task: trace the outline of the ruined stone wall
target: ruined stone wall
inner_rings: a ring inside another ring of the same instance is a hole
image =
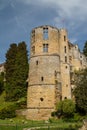
[[[50,26],[39,26],[41,27],[34,28],[31,33],[31,43],[30,52],[29,71],[28,85],[27,98],[27,113],[26,118],[29,119],[40,120],[44,119],[44,120],[48,119],[51,115],[51,112],[55,110],[55,104],[61,100],[62,99],[63,100],[66,98],[70,99],[72,98],[72,94],[71,92],[72,86],[71,82],[73,79],[73,73],[75,69],[78,70],[85,67],[87,65],[85,56],[80,52],[78,46],[76,45],[71,44],[68,39],[67,29],[60,29]]]
[[[57,94],[55,94],[56,90],[55,89],[55,83],[57,80],[57,86],[58,84],[58,80],[60,83],[60,62],[59,49],[59,45],[58,38],[59,40],[58,30],[54,28],[47,26],[42,26],[44,27],[35,28],[32,33],[34,33],[31,35],[33,35],[31,39],[31,53],[30,58],[29,75],[29,81],[27,101],[28,114],[27,117],[29,119],[33,118],[36,119],[47,119],[51,113],[55,108],[55,104],[57,96]],[[49,32],[48,34],[48,38],[46,39],[43,38],[43,29],[46,28],[47,28]],[[44,43],[47,47],[48,48],[44,48]],[[43,50],[46,49],[48,50]],[[34,117],[33,115],[34,113]]]
[[[73,68],[73,70],[78,70],[84,68],[86,68],[87,64],[87,59],[83,53],[81,53],[78,47],[78,45],[73,45],[69,51],[69,55],[71,56],[71,62],[70,62]]]
[[[60,29],[60,37],[59,41],[60,47],[60,62],[61,66],[60,64],[61,68],[61,74],[62,88],[62,99],[66,99],[65,98],[71,99],[71,93],[70,78],[70,71],[69,56],[68,41],[67,30],[64,29]]]

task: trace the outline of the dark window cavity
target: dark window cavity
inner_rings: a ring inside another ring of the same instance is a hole
[[[63,98],[66,99],[67,99],[67,97]]]
[[[69,67],[66,66],[65,68],[67,69]]]
[[[67,64],[67,56],[65,56],[65,61]]]
[[[66,36],[64,34],[64,41],[66,41]]]
[[[66,45],[64,48],[64,52],[66,53]]]
[[[40,101],[43,101],[45,99],[41,98],[40,97]]]
[[[44,79],[44,77],[41,77],[41,81],[45,80]]]
[[[36,62],[36,65],[38,65],[38,59]]]

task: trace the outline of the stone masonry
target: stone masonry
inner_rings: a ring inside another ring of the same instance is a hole
[[[28,85],[27,100],[27,113],[26,117],[27,119],[36,120],[47,120],[51,116],[51,112],[55,110],[55,104],[61,100],[63,100],[66,98],[70,99],[72,98],[72,94],[73,80],[72,76],[75,69],[78,70],[86,67],[86,58],[80,51],[78,47],[78,45],[74,45],[71,43],[69,41],[66,29],[60,29],[50,26],[46,26],[41,26],[33,29],[31,33],[31,43],[30,52],[29,71]]]

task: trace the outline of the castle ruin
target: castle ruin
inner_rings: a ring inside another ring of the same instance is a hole
[[[31,33],[31,43],[30,52],[29,71],[28,85],[27,100],[27,116],[26,114],[27,119],[36,120],[44,120],[49,119],[50,115],[51,117],[51,112],[55,110],[55,105],[58,101],[62,100],[66,99],[64,98],[71,99],[72,97],[72,89],[74,85],[73,82],[73,74],[74,70],[78,70],[86,67],[86,58],[80,51],[78,47],[78,45],[71,44],[68,38],[67,31],[66,29],[59,29],[55,27],[49,26],[45,25],[47,26],[42,26],[34,28]]]

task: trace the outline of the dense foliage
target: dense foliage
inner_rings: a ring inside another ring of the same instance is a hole
[[[4,108],[0,110],[0,119],[11,118],[16,117],[16,115],[15,111],[17,108],[15,104],[11,105],[7,106],[9,107],[4,107]]]
[[[26,102],[25,99],[21,99],[21,100],[14,102],[13,102],[10,104],[6,106],[5,106],[1,109],[0,110],[0,119],[11,118],[16,117],[16,110],[21,109],[23,108],[24,110]]]
[[[65,117],[72,117],[74,115],[75,109],[75,104],[72,100],[68,99],[66,99],[64,100],[59,102],[56,107],[58,115],[60,116],[61,115]]]
[[[15,65],[17,50],[17,46],[14,42],[13,44],[11,44],[9,49],[8,50],[6,54],[6,61],[5,66],[6,76],[5,74],[6,82],[5,90],[6,94],[6,100],[10,100],[11,97],[12,99],[13,91],[14,87],[15,89],[14,85],[15,79],[14,78],[14,74],[16,67],[15,69]]]
[[[0,94],[3,92],[4,88],[4,75],[3,71],[0,75]]]
[[[77,108],[80,113],[82,113],[86,114],[87,112],[87,68],[83,70],[81,70],[75,73],[75,87],[76,85],[74,92],[76,103]]]
[[[6,72],[6,84],[5,88],[6,96],[6,100],[10,101],[17,100],[22,97],[26,95],[27,88],[27,84],[26,82],[28,75],[28,57],[26,43],[24,42],[22,42],[18,44],[18,47],[15,43],[11,44],[9,49],[6,54],[6,62],[5,66]]]

